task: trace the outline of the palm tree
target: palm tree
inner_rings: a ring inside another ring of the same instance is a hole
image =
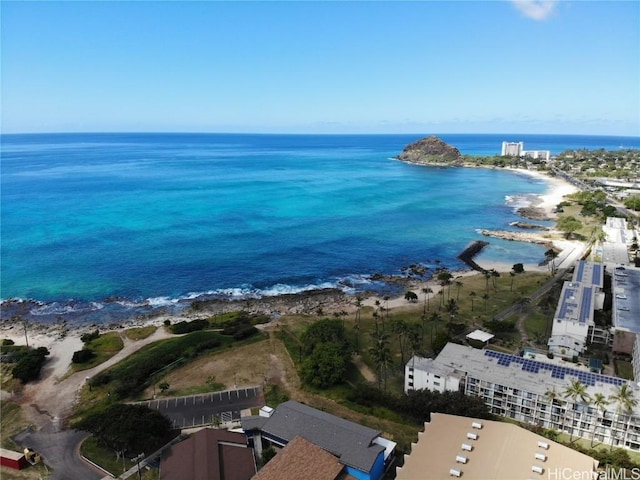
[[[489,295],[486,293],[485,292],[482,296],[482,298],[484,301],[484,313],[486,316],[487,310],[487,300],[489,299]]]
[[[474,299],[477,295],[475,291],[471,291],[469,294],[469,295],[471,298],[471,312],[475,311],[474,310]]]
[[[596,409],[596,418],[594,422],[594,430],[591,441],[591,447],[593,447],[596,433],[599,422],[598,416],[601,409],[604,416],[605,408],[609,403],[604,394],[598,392],[593,395],[592,399],[592,403]]]
[[[573,380],[570,384],[564,391],[564,398],[571,398],[574,405],[573,410],[576,411],[576,406],[578,399],[583,405],[589,403],[590,397],[586,390],[587,389],[586,385],[582,384],[579,380]],[[570,434],[570,443],[572,442],[574,429],[572,424]],[[574,417],[575,419],[575,412]]]
[[[619,422],[620,413],[623,412],[628,415],[630,420],[633,408],[639,403],[634,397],[634,392],[630,389],[628,384],[625,383],[617,387],[615,393],[609,396],[609,402],[617,404],[616,411],[616,422]],[[610,449],[613,447],[613,439],[612,437]]]
[[[552,388],[546,391],[544,395],[547,399],[551,407],[551,413],[553,416],[553,409],[554,405],[561,406],[562,401],[559,399],[560,395],[555,389],[555,385]],[[564,430],[564,423],[565,415],[561,415],[562,419],[562,423],[561,430]],[[551,420],[553,421],[553,417]]]
[[[498,290],[497,285],[497,278],[500,277],[500,273],[496,270],[495,269],[491,269],[490,272],[490,276],[491,276],[494,289],[496,291]]]
[[[376,366],[376,370],[378,374],[378,384],[380,390],[381,388],[383,378],[386,391],[386,376],[387,370],[392,361],[392,356],[389,347],[389,334],[384,331],[376,331],[371,334],[375,344],[368,350]]]
[[[489,280],[491,277],[491,273],[488,271],[486,270],[482,272],[485,278],[485,291],[488,291]]]
[[[513,288],[514,278],[515,280],[516,273],[512,271],[510,271],[509,274],[511,278],[510,288],[510,292],[512,292]]]
[[[457,290],[456,297],[456,301],[460,302],[460,290],[464,284],[460,280],[456,280],[456,286]]]
[[[406,336],[408,332],[408,327],[405,321],[401,319],[395,319],[392,323],[392,331],[397,335],[401,356],[401,365],[404,366],[404,356],[405,344]]]
[[[450,322],[452,322],[455,316],[459,310],[459,307],[455,299],[450,299],[447,303],[445,308],[448,313],[449,311],[450,318]]]
[[[425,296],[424,308],[423,312],[425,315],[427,311],[428,313],[429,307],[429,294],[433,293],[433,290],[428,287],[424,287],[426,288],[422,288],[422,292]]]
[[[449,270],[443,269],[438,273],[437,277],[438,281],[443,289],[446,286],[450,286],[451,282],[451,278],[454,276],[448,271]]]

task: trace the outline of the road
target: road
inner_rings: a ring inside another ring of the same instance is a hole
[[[67,430],[55,433],[46,433],[27,429],[12,437],[18,444],[29,447],[40,454],[47,466],[53,470],[47,480],[98,480],[104,477],[104,473],[91,466],[80,458],[78,451],[80,444],[89,434],[81,431]]]

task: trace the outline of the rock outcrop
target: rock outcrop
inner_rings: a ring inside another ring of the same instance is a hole
[[[428,136],[406,146],[401,154],[397,156],[398,159],[407,162],[423,164],[440,164],[463,165],[463,157],[458,149],[446,143],[436,136]]]

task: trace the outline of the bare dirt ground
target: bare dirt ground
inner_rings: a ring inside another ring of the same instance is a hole
[[[121,333],[124,344],[124,348],[113,357],[100,365],[88,370],[77,372],[65,378],[65,374],[69,368],[73,352],[82,349],[82,343],[78,336],[71,336],[59,341],[51,341],[48,345],[46,340],[35,338],[29,343],[36,346],[47,346],[50,351],[49,358],[42,371],[40,380],[26,385],[21,394],[12,400],[22,405],[27,421],[34,425],[37,430],[56,432],[63,428],[68,417],[78,397],[79,391],[88,378],[113,365],[144,346],[155,341],[173,336],[160,327],[153,335],[142,340],[135,341],[130,339]]]

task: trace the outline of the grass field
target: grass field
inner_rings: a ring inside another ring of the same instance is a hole
[[[123,340],[118,332],[106,332],[108,333],[101,334],[96,338],[85,344],[84,348],[87,348],[93,351],[96,356],[87,362],[80,364],[76,363],[72,363],[69,375],[76,372],[90,369],[106,361],[118,353],[124,346]]]

